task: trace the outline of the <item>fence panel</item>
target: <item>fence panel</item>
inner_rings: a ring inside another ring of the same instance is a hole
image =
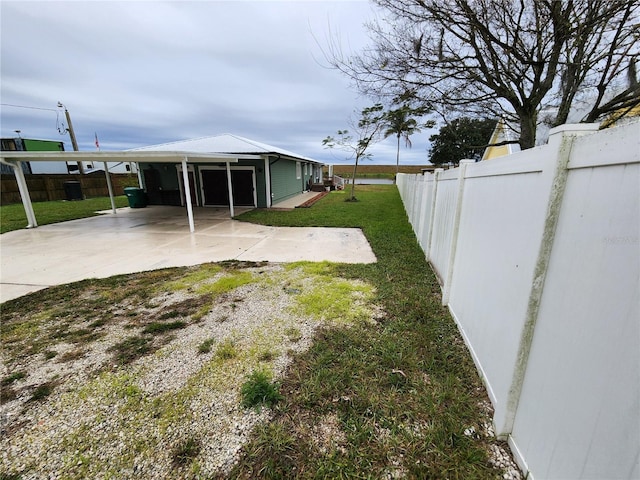
[[[433,222],[433,229],[429,259],[442,285],[447,277],[449,262],[451,242],[454,226],[454,219],[456,207],[458,180],[458,169],[452,169],[441,173],[438,185]]]
[[[498,416],[502,416],[513,376],[516,356],[527,309],[528,298],[545,218],[547,199],[551,187],[553,158],[540,159],[537,151],[527,151],[515,162],[510,158],[496,159],[489,162],[468,165],[454,269],[449,305],[478,367],[484,376],[488,391]]]
[[[510,442],[521,458],[525,460],[535,478],[639,478],[640,426],[640,239],[640,123],[634,135],[629,135],[634,129],[613,129],[580,139],[573,148],[568,177],[521,397]]]
[[[563,126],[555,130],[548,145],[506,157],[424,177],[399,176],[399,188],[416,235],[440,281],[451,280],[443,285],[443,295],[482,375],[495,408],[494,421],[498,432],[507,437],[517,460],[530,479],[640,478],[640,225],[640,122],[587,135],[595,126]],[[458,222],[454,226],[458,185],[463,191]],[[458,172],[466,170],[463,184],[458,183]]]

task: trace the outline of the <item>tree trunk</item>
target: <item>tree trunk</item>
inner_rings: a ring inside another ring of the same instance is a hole
[[[353,171],[351,186],[350,200],[355,200],[354,192],[355,186],[355,182],[358,164],[359,159],[357,154],[355,158],[355,163]]]
[[[519,142],[521,150],[525,150],[534,147],[536,141],[537,119],[535,112],[522,112],[519,114],[520,124],[520,131]]]

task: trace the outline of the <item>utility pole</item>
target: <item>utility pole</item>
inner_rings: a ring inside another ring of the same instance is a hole
[[[72,145],[74,151],[79,151],[76,139],[75,134],[71,120],[70,115],[66,107],[59,101],[57,107],[64,108],[65,115],[68,126],[67,130],[70,136],[71,141]],[[84,169],[81,161],[77,161],[79,174],[84,174]]]

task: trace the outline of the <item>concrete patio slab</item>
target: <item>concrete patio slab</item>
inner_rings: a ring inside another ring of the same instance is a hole
[[[109,213],[94,217],[10,232],[0,235],[0,303],[40,289],[88,278],[102,278],[117,274],[131,273],[168,267],[183,266],[234,259],[252,261],[288,262],[305,260],[350,263],[372,263],[377,260],[361,230],[348,228],[295,227],[271,227],[230,220],[226,209],[194,208],[196,231],[190,234],[185,208],[151,206],[143,209],[118,208],[117,214]]]

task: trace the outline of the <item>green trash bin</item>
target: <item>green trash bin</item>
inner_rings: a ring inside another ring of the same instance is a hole
[[[147,202],[146,195],[143,189],[135,187],[124,187],[124,192],[128,199],[129,207],[132,208],[143,208],[147,206]]]

